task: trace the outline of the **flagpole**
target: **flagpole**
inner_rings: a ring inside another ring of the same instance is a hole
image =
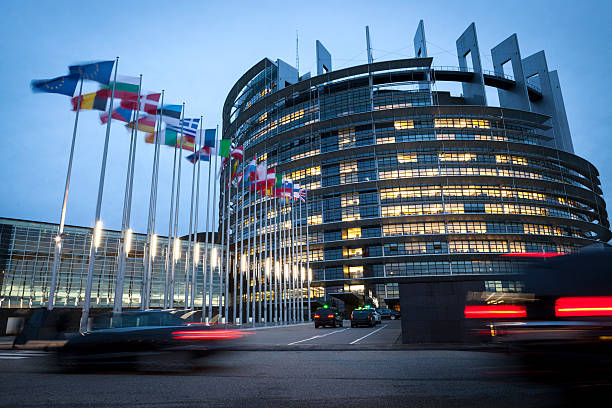
[[[234,226],[233,233],[234,251],[233,266],[232,270],[233,274],[233,285],[232,308],[232,324],[236,325],[237,309],[236,311],[237,303],[237,293],[238,265],[238,201],[238,186],[237,184],[234,202]],[[244,179],[244,150],[242,156],[242,179]],[[230,215],[230,221],[231,219],[231,213]]]
[[[257,268],[257,299],[257,323],[261,323],[262,319],[262,236],[261,232],[262,222],[262,214],[263,203],[261,200],[261,198],[258,200],[256,192],[256,215],[259,215],[259,219],[256,224],[256,236],[257,260],[256,264]],[[266,179],[264,182],[264,190],[267,183],[267,165],[266,167]],[[259,213],[257,213],[257,201],[259,201],[259,207]]]
[[[280,323],[279,318],[279,288],[278,281],[279,277],[278,273],[279,265],[279,256],[278,233],[278,202],[277,198],[276,185],[272,203],[274,210],[274,247],[273,249],[274,259],[274,316],[275,324],[278,325]]]
[[[224,291],[223,285],[224,265],[224,258],[226,254],[225,247],[225,233],[227,209],[227,204],[226,202],[227,196],[225,188],[225,184],[228,180],[227,174],[223,174],[223,183],[220,183],[219,189],[223,194],[222,204],[223,212],[219,214],[221,227],[220,231],[221,235],[220,255],[219,264],[219,304],[218,308],[219,318],[219,323],[225,323],[225,315],[223,312],[222,303]],[[229,169],[231,172],[231,158],[228,158]]]
[[[241,213],[240,230],[240,234],[236,241],[236,245],[239,237],[240,241],[240,265],[239,263],[240,271],[240,284],[239,288],[240,292],[239,315],[239,324],[242,325],[243,323],[243,306],[244,302],[243,295],[244,280],[245,274],[244,239],[244,218],[245,196],[245,180],[246,176],[245,172],[246,168],[243,164],[242,189],[241,196]],[[244,151],[243,156],[243,162],[246,155],[246,151]],[[238,219],[236,223],[238,226]]]
[[[74,153],[79,115],[82,97],[83,77],[81,76],[76,112],[70,151],[63,200],[60,217],[60,222],[58,230],[58,234],[55,238],[54,258],[53,265],[48,302],[48,310],[52,310],[55,302],[55,293],[57,278],[57,273],[60,253],[61,251],[61,244],[65,221],[66,210],[71,176],[71,172]]]
[[[209,322],[208,317],[204,317],[206,313],[207,309],[207,279],[209,271],[208,270],[208,262],[209,252],[208,254],[209,246],[209,233],[210,225],[209,221],[210,217],[210,198],[211,194],[212,164],[212,160],[213,160],[211,151],[209,149],[209,160],[208,183],[208,188],[206,210],[206,219],[205,240],[205,244],[203,260],[203,295],[202,314],[201,321],[208,323]],[[216,143],[216,134],[215,136],[215,145]]]
[[[268,257],[268,193],[268,189],[266,185],[266,193],[264,197],[264,202],[265,206],[264,213],[264,263],[263,271],[264,283],[264,325],[268,325],[268,316],[269,318],[268,309],[268,278],[270,267],[270,263]]]
[[[197,282],[196,267],[199,262],[199,252],[197,258],[196,255],[195,246],[199,247],[198,236],[198,218],[199,212],[200,180],[201,157],[202,141],[203,116],[200,116],[199,141],[195,144],[200,147],[197,150],[197,165],[196,198],[194,220],[194,236],[192,252],[193,255],[192,260],[192,274],[191,299],[190,310],[195,311],[195,299],[197,291]],[[196,148],[194,145],[194,151]]]
[[[149,211],[147,229],[147,236],[144,253],[144,271],[145,281],[143,287],[143,294],[141,297],[142,302],[141,309],[144,310],[150,307],[150,293],[152,273],[152,260],[153,256],[151,247],[152,243],[152,236],[155,230],[156,209],[157,197],[157,186],[159,162],[159,154],[160,148],[159,139],[159,135],[163,113],[164,90],[162,90],[161,97],[161,113],[158,121],[156,117],[156,134],[154,131],[154,151],[152,175],[151,181],[150,196]]]
[[[210,323],[212,319],[212,312],[213,304],[212,306],[213,296],[213,259],[216,266],[218,260],[211,257],[210,260],[209,287],[208,310],[208,318],[207,323]],[[217,190],[215,185],[213,188],[213,200],[211,220],[211,227],[214,228],[213,226],[215,222],[216,195]],[[220,143],[218,143],[217,139],[217,133],[215,133],[215,153],[214,158],[215,162],[214,164],[215,176],[216,176]],[[215,239],[214,229],[211,233],[211,252],[214,247]]]
[[[199,163],[199,153],[198,140],[194,140],[194,156],[192,170],[192,178],[191,195],[190,206],[189,229],[189,240],[185,264],[185,295],[184,310],[192,309],[190,308],[193,303],[193,297],[190,297],[190,292],[193,292],[190,287],[190,265],[195,266],[195,262],[192,258],[194,248],[193,227],[194,207],[196,172],[196,163]],[[192,271],[191,275],[195,274],[193,266]],[[189,299],[191,299],[191,304],[189,300]],[[191,285],[193,285],[192,281]]]
[[[80,324],[80,333],[87,331],[90,301],[93,279],[93,271],[95,262],[96,244],[96,230],[100,238],[102,234],[102,227],[100,218],[104,184],[107,157],[108,153],[108,147],[110,135],[111,119],[118,65],[118,61],[119,57],[117,57],[115,63],[115,70],[109,110],[103,154],[101,168],[96,208],[95,219],[90,248],[88,271],[86,288]]]
[[[292,318],[294,325],[297,321],[297,313],[296,284],[295,267],[296,263],[295,242],[295,225],[294,220],[295,216],[293,208],[293,179],[291,182],[290,205],[290,211],[291,227],[290,231],[291,247],[291,285],[292,291],[291,295],[292,313]]]
[[[251,301],[251,291],[250,289],[251,281],[250,277],[251,273],[251,251],[250,253],[251,245],[251,230],[252,226],[251,217],[251,202],[252,198],[251,191],[255,184],[249,186],[248,197],[248,220],[247,243],[247,247],[246,260],[247,262],[246,269],[246,317],[245,321],[248,325],[250,323]],[[257,167],[257,161],[255,155],[255,164]],[[255,176],[257,174],[255,169]]]
[[[170,274],[171,264],[170,255],[171,251],[174,258],[172,236],[173,238],[173,224],[175,191],[176,175],[177,147],[175,142],[174,149],[174,155],[172,179],[171,194],[171,199],[167,243],[167,249],[165,258],[165,271],[164,304],[164,308],[172,308],[173,304],[170,300]]]
[[[228,303],[229,295],[230,271],[230,257],[231,253],[230,246],[231,213],[231,186],[232,182],[231,151],[233,150],[230,145],[230,157],[228,161],[228,166],[227,189],[225,193],[227,197],[227,204],[225,207],[227,222],[225,233],[226,235],[226,245],[224,249],[225,253],[225,280],[224,309],[224,321],[226,324],[230,321],[229,315],[229,307]]]
[[[282,220],[281,237],[282,261],[282,292],[283,314],[283,323],[287,324],[289,320],[288,316],[287,293],[287,263],[286,240],[286,203],[284,199],[284,186],[285,182],[283,173],[282,179],[282,183],[281,196],[283,197],[282,204],[282,212],[281,216]]]
[[[126,232],[129,227],[129,215],[131,208],[131,196],[135,155],[136,141],[135,130],[137,127],[139,116],[140,100],[142,80],[142,74],[139,78],[138,94],[137,99],[138,105],[134,114],[136,126],[132,128],[131,132],[130,145],[126,175],[126,181],[124,197],[122,224],[119,242],[118,267],[115,290],[114,304],[113,313],[119,313],[122,311],[124,279],[125,273],[125,265],[127,256],[126,249]]]
[[[303,294],[303,279],[304,275],[303,266],[303,254],[302,247],[303,243],[302,214],[301,185],[298,190],[299,210],[299,235],[300,239],[299,242],[299,267],[300,293],[300,322],[304,322],[304,309]]]
[[[309,231],[308,227],[309,225],[308,206],[308,202],[309,201],[305,201],[306,215],[306,270],[307,285],[308,297],[307,295],[308,303],[308,321],[311,322],[311,290],[310,286],[311,280],[311,276],[309,262],[310,262],[309,245]],[[307,200],[307,196],[304,198]],[[307,191],[304,192],[307,194]]]

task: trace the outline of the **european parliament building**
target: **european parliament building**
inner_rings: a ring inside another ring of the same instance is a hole
[[[223,136],[244,147],[246,161],[255,156],[307,189],[308,214],[296,215],[294,227],[309,225],[310,260],[313,296],[352,303],[367,302],[395,307],[399,296],[398,282],[409,277],[509,274],[519,271],[528,255],[569,253],[589,245],[606,243],[612,237],[597,168],[574,152],[557,71],[550,71],[543,51],[522,58],[516,34],[491,49],[493,71],[483,70],[475,27],[473,23],[456,39],[457,67],[437,66],[428,54],[422,20],[414,38],[415,58],[373,62],[369,52],[369,63],[333,71],[331,54],[318,40],[316,44],[316,76],[302,75],[290,63],[264,58],[251,68],[234,84],[223,106]],[[520,283],[509,280],[487,280],[489,290],[520,290]],[[243,203],[261,216],[261,206],[234,190],[231,202]],[[497,91],[499,107],[487,104],[487,87]],[[237,210],[238,224],[249,224],[246,213]],[[249,235],[234,236],[232,242],[239,244]],[[456,96],[447,89],[454,85],[463,92]]]

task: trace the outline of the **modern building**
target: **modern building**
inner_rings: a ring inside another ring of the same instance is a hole
[[[523,258],[532,253],[565,253],[609,241],[611,234],[597,168],[574,152],[557,71],[550,71],[543,51],[522,58],[515,33],[491,50],[493,71],[483,69],[474,23],[456,41],[458,60],[456,67],[438,67],[428,55],[422,20],[414,38],[415,58],[375,62],[368,51],[369,63],[333,71],[332,55],[318,40],[316,44],[316,75],[303,74],[286,62],[264,58],[247,71],[233,86],[223,106],[223,137],[245,147],[245,159],[264,160],[287,178],[307,188],[307,211],[295,215],[294,228],[308,226],[309,249],[313,296],[355,304],[365,301],[396,306],[399,281],[410,277],[464,275],[508,275],[520,270]],[[246,252],[249,230],[256,237],[249,220],[262,219],[261,199],[232,188],[230,201],[237,204],[238,228],[231,241]],[[519,283],[507,279],[486,281],[490,289],[520,290]],[[487,101],[486,87],[497,90],[499,106],[491,106]],[[277,229],[278,217],[268,208],[270,228]],[[277,240],[272,240],[255,251],[274,250]],[[454,87],[463,89],[459,96],[447,89]]]
[[[34,308],[48,305],[49,289],[53,264],[55,239],[58,229],[57,224],[0,218],[0,308]],[[79,308],[83,306],[92,233],[92,228],[65,226],[63,244],[59,263],[55,305],[59,308]],[[103,230],[100,245],[96,253],[91,302],[91,308],[113,308],[117,269],[120,231]],[[144,246],[147,235],[133,233],[131,243],[131,248],[127,257],[123,296],[123,308],[140,308],[144,269]],[[166,277],[165,255],[167,248],[167,237],[158,237],[152,245],[153,265],[150,305],[155,308],[163,308]],[[176,259],[175,276],[174,307],[183,308],[185,304],[185,259],[189,244],[188,239],[181,238],[181,255]],[[201,255],[196,267],[196,295],[194,305],[198,310],[202,307],[202,296],[204,283],[203,264]],[[212,305],[217,308],[219,299],[218,268],[214,268]],[[219,244],[211,244],[208,248],[218,250]],[[203,235],[197,241],[204,242]],[[202,249],[203,256],[204,244],[200,244]],[[211,269],[209,263],[207,273]]]

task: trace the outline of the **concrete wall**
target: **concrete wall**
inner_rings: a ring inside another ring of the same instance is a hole
[[[417,343],[458,343],[475,342],[479,340],[470,334],[471,330],[479,327],[481,322],[464,319],[464,310],[468,292],[473,291],[479,292],[484,291],[484,281],[451,281],[449,282],[415,283],[399,284],[402,331],[402,340],[404,344]]]

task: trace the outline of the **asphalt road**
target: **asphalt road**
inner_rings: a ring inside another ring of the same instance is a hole
[[[140,373],[129,371],[97,371],[85,373],[63,373],[54,366],[51,353],[32,350],[0,350],[0,407],[106,407],[110,406],[195,407],[237,406],[244,407],[386,407],[549,407],[566,406],[573,397],[577,407],[585,404],[580,399],[556,386],[532,382],[522,366],[512,355],[496,352],[445,350],[422,350],[382,349],[386,345],[395,342],[399,333],[399,322],[384,322],[379,327],[354,329],[349,327],[317,329],[310,325],[250,330],[246,342],[255,348],[244,347],[207,357],[202,371],[186,373]]]

